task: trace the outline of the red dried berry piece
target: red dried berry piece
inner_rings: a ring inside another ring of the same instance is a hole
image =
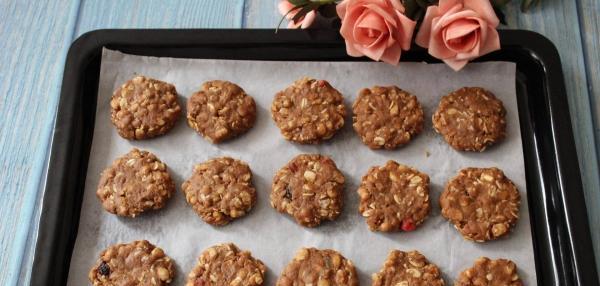
[[[402,223],[401,227],[403,231],[412,231],[416,229],[416,225],[414,224],[413,220],[409,218],[405,218],[402,222]]]

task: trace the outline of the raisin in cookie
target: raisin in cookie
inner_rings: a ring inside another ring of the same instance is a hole
[[[251,210],[256,201],[256,193],[255,189],[252,185],[252,174],[248,165],[244,162],[227,157],[220,157],[208,161],[195,166],[193,174],[188,180],[183,183],[182,188],[187,201],[201,218],[206,222],[213,225],[224,225],[236,218],[243,216]]]
[[[286,139],[299,143],[308,144],[315,144],[332,137],[337,131],[343,127],[346,111],[341,93],[334,88],[326,80],[317,80],[309,78],[304,78],[295,81],[293,85],[277,93],[272,103],[271,110],[272,117]]]
[[[263,284],[266,267],[261,261],[252,257],[250,252],[241,250],[235,245],[231,243],[227,243],[210,247],[203,252],[198,259],[198,263],[189,274],[186,286],[258,286]]]
[[[371,88],[361,90],[358,97],[353,105],[353,125],[354,129],[362,139],[363,143],[373,149],[394,149],[409,142],[415,136],[423,130],[424,115],[422,107],[415,96],[408,93],[395,86],[385,87],[376,86]]]
[[[453,223],[456,229],[467,239],[481,242],[496,239],[508,234],[517,222],[520,203],[520,194],[514,183],[506,177],[502,171],[496,168],[465,168],[454,178],[448,182],[440,198],[441,214]]]
[[[90,271],[88,276],[93,286],[131,285],[167,285],[171,283],[175,273],[175,268],[171,259],[166,255],[162,249],[153,245],[145,240],[131,242],[127,244],[117,244],[109,247],[101,252],[99,259]]]
[[[477,259],[472,267],[462,272],[454,284],[454,286],[477,286],[481,285],[490,286],[523,286],[523,283],[519,277],[515,263],[509,260],[505,259],[490,260],[488,257],[482,257]]]
[[[156,210],[162,208],[175,190],[174,184],[167,170],[166,165],[159,160],[155,155],[149,152],[139,150],[134,148],[128,153],[114,161],[113,164],[102,172],[96,195],[101,202],[104,209],[109,212],[121,216],[134,217],[147,210]]]
[[[225,140],[230,139],[244,133],[253,127],[256,117],[256,106],[253,98],[247,94],[242,88],[235,84],[227,81],[215,80],[203,83],[201,90],[193,94],[189,99],[187,105],[187,120],[189,125],[195,130],[213,143],[219,143]]]
[[[432,286],[444,286],[444,282],[441,276],[439,268],[434,264],[430,263],[422,254],[417,251],[404,252],[397,250],[392,250],[386,260],[381,271],[372,275],[372,286]]]
[[[366,220],[370,230],[387,232],[403,230],[404,231],[411,231],[421,224],[427,216],[430,210],[429,193],[429,176],[411,168],[390,160],[384,166],[380,166],[371,167],[365,176],[363,176],[358,191],[360,199],[359,211]]]
[[[336,251],[328,249],[322,250],[314,248],[301,248],[293,259],[285,268],[277,281],[276,286],[309,286],[307,285],[320,286],[324,285],[333,286],[359,286],[357,274],[353,263]]]
[[[504,138],[506,134],[506,123],[505,116],[506,112],[502,102],[498,99],[490,92],[482,88],[476,87],[465,87],[444,96],[441,100],[437,109],[432,118],[435,130],[442,135],[449,145],[457,150],[466,151],[483,151],[489,146],[494,144]]]
[[[337,168],[333,160],[326,156],[315,154],[304,154],[296,157],[276,173],[272,185],[272,190],[270,196],[271,206],[282,213],[286,213],[294,217],[299,224],[309,227],[313,227],[317,226],[324,220],[333,220],[338,217],[342,209],[343,195],[344,176]]]
[[[110,102],[111,110],[111,121],[116,127],[119,135],[126,139],[145,139],[155,137],[163,134],[170,130],[175,124],[179,117],[181,109],[177,100],[177,92],[174,86],[168,83],[142,76],[137,76],[128,81],[115,91]]]

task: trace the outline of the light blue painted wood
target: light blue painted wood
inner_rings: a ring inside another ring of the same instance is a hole
[[[0,270],[0,285],[15,285],[20,272],[19,284],[26,284],[30,276],[31,258],[39,214],[38,187],[46,154],[59,91],[65,54],[69,44],[74,38],[90,30],[102,28],[232,28],[274,28],[280,17],[275,6],[278,0],[45,0],[36,1],[14,0],[0,0],[0,51],[0,113],[0,213]],[[600,119],[600,64],[598,20],[600,3],[596,0],[560,1],[548,0],[528,14],[519,13],[515,2],[507,10],[509,27],[538,31],[551,39],[559,49],[561,54],[575,135],[597,254],[600,246],[600,187],[597,158],[592,123],[592,114]],[[577,17],[581,16],[581,32]],[[596,132],[600,138],[600,128]]]

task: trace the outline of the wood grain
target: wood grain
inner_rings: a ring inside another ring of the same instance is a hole
[[[0,0],[0,51],[0,119],[0,181],[0,254],[0,285],[28,284],[33,247],[39,220],[39,184],[42,178],[56,107],[66,52],[70,43],[78,36],[93,29],[108,28],[274,28],[280,19],[276,6],[277,0],[88,0],[59,0],[47,1]],[[506,11],[509,27],[533,30],[542,33],[554,42],[561,54],[575,136],[596,252],[600,252],[600,182],[594,134],[600,141],[600,128],[593,129],[592,118],[594,114],[597,124],[600,117],[600,81],[599,24],[600,2],[593,0],[564,1],[558,0],[544,0],[542,5],[535,8],[528,14],[520,14],[516,0]]]

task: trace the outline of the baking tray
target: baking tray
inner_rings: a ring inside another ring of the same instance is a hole
[[[86,33],[74,42],[68,51],[44,190],[41,215],[30,285],[66,285],[70,260],[77,233],[94,126],[101,56],[103,47],[130,54],[161,57],[254,60],[364,61],[368,59],[348,57],[344,42],[337,31],[297,30],[280,30],[277,34],[272,30],[99,30]],[[517,76],[516,81],[520,124],[524,152],[528,199],[538,285],[594,286],[599,284],[572,130],[560,59],[557,50],[549,40],[533,32],[517,30],[500,30],[501,50],[482,57],[477,61],[508,61],[517,63]],[[426,50],[416,47],[403,54],[402,61],[440,62],[427,54]]]

